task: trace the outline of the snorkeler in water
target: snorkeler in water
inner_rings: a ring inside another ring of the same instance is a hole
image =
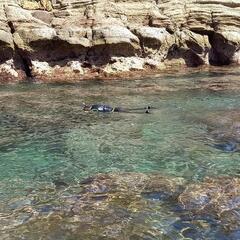
[[[152,108],[149,106],[142,108],[133,108],[127,109],[129,108],[116,107],[112,107],[108,105],[102,104],[95,104],[91,105],[84,105],[83,110],[86,111],[94,111],[107,113],[112,112],[119,112],[132,113],[136,112],[137,113],[141,113],[141,111],[144,111],[144,113],[150,113],[150,111],[148,111]]]

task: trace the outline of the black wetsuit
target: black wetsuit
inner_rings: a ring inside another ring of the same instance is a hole
[[[110,106],[102,104],[93,104],[95,105],[91,105],[90,110],[94,111],[103,112],[113,112],[114,110],[115,109]]]
[[[145,113],[149,113],[150,106],[144,107],[146,108],[141,108],[127,109],[119,107],[112,107],[108,105],[102,104],[94,104],[92,105],[91,105],[89,109],[93,111],[102,112],[130,112],[142,110],[145,110]]]

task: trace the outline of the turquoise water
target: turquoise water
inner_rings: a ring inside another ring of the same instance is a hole
[[[95,81],[88,81],[70,85],[48,85],[28,84],[0,87],[0,188],[0,213],[8,213],[12,211],[7,208],[13,199],[20,199],[33,189],[39,189],[43,186],[50,186],[57,182],[61,182],[69,186],[73,186],[85,178],[99,173],[126,172],[140,172],[144,173],[159,172],[167,176],[181,177],[190,182],[201,181],[204,177],[224,175],[233,176],[239,176],[240,172],[239,151],[227,152],[214,148],[214,144],[224,140],[215,139],[211,131],[225,131],[236,120],[230,117],[238,111],[240,104],[240,92],[237,81],[240,76],[240,71],[234,69],[234,73],[230,71],[196,72],[179,75],[170,74],[163,76],[157,76],[133,80]],[[121,106],[126,108],[152,106],[151,114],[137,113],[109,113],[84,112],[80,110],[83,103],[91,104],[96,103],[104,103],[114,106]],[[236,79],[236,89],[229,88],[228,79],[233,86]],[[221,91],[216,91],[215,84],[222,85]],[[160,226],[155,216],[154,220],[156,229]],[[4,229],[1,235],[8,239]],[[220,122],[225,117],[227,122]],[[168,239],[179,239],[176,236]],[[5,229],[3,222],[1,228]]]

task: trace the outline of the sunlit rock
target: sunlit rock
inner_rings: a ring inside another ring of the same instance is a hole
[[[238,223],[240,219],[237,213],[239,209],[240,205],[240,178],[222,177],[217,178],[207,178],[201,183],[192,184],[188,185],[182,194],[178,198],[179,202],[183,208],[191,213],[196,216],[210,216],[219,219],[223,223],[225,228],[231,228],[235,229],[240,226]]]
[[[144,68],[144,64],[145,62],[143,58],[136,57],[132,57],[124,58],[122,57],[118,58],[116,57],[111,59],[112,63],[108,64],[104,69],[104,72],[108,73],[125,72],[132,70],[143,70]]]
[[[113,57],[121,57],[126,58],[126,63],[130,67],[116,67],[111,73],[115,74],[134,71],[127,58],[132,57],[150,59],[159,63],[149,64],[144,64],[141,70],[148,72],[149,66],[159,70],[163,69],[162,64],[169,66],[183,66],[196,67],[204,65],[220,65],[239,64],[239,18],[239,3],[235,1],[224,0],[220,1],[174,1],[170,0],[164,1],[141,0],[135,1],[105,1],[73,0],[69,1],[63,0],[54,1],[44,0],[37,1],[23,0],[19,1],[15,0],[6,1],[0,0],[0,64],[4,63],[10,59],[14,60],[19,75],[6,75],[6,71],[1,71],[1,79],[6,78],[5,82],[18,81],[31,77],[38,81],[42,76],[31,73],[32,61],[49,62],[47,63],[62,66],[62,62],[75,61],[80,58],[84,58],[83,74],[85,78],[106,77],[105,69],[111,62]],[[69,74],[64,65],[59,71],[49,76],[49,82],[58,80],[67,81],[78,81],[80,77],[78,74]]]

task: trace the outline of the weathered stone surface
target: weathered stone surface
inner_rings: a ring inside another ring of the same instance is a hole
[[[121,72],[125,72],[133,70],[143,70],[144,68],[145,61],[144,58],[134,57],[112,57],[111,60],[110,64],[109,64],[104,68],[104,72],[111,74],[114,73]]]
[[[171,43],[174,38],[167,32],[165,28],[150,27],[144,26],[142,27],[140,27],[133,30],[134,32],[139,38],[141,42],[143,47],[148,47],[153,49],[157,49],[162,46],[160,45],[166,44],[170,45],[169,48],[171,45]]]
[[[97,74],[110,65],[113,57],[125,57],[127,62],[127,58],[132,57],[145,58],[147,62],[155,64],[144,64],[142,71],[149,65],[160,69],[164,61],[168,65],[178,63],[193,67],[210,64],[215,65],[240,64],[240,5],[238,1],[222,0],[175,1],[171,0],[162,1],[146,0],[125,1],[87,0],[62,0],[52,1],[46,0],[34,1],[24,0],[20,1],[14,0],[0,0],[0,64],[4,64],[10,59],[14,59],[14,63],[11,67],[15,70],[25,72],[25,76],[33,76],[39,78],[48,76],[39,75],[35,67],[36,61],[47,62],[55,75],[62,74],[59,78],[72,78],[76,80],[81,78],[82,70],[78,74],[69,68],[69,62],[74,61],[83,68],[85,77],[94,72]],[[130,71],[134,69],[130,66],[125,68],[112,66],[118,71]],[[2,71],[0,79],[6,78],[6,73]],[[61,66],[61,71],[55,72],[56,66]],[[17,75],[10,75],[18,81]],[[19,70],[15,65],[21,66]]]
[[[211,48],[210,44],[206,35],[203,35],[197,34],[188,30],[178,31],[178,29],[175,33],[175,45],[172,45],[168,52],[168,59],[183,59],[186,65],[192,67],[207,64],[209,63],[209,53]]]
[[[26,76],[23,70],[19,69],[15,64],[13,59],[12,58],[8,60],[1,64],[0,65],[0,83],[13,83],[19,81],[24,80]]]
[[[41,0],[33,1],[25,0],[21,0],[20,2],[21,6],[25,9],[32,10],[37,10],[41,9],[49,11],[53,10],[52,9],[52,1],[50,0]]]

